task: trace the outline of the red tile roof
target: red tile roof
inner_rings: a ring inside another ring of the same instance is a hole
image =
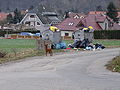
[[[0,20],[2,20],[6,19],[8,14],[6,13],[1,12],[0,15]]]
[[[106,19],[105,18],[97,15],[88,15],[85,19],[86,25],[84,26],[88,27],[91,26],[96,30],[101,30],[102,29],[97,22],[102,22]]]
[[[99,15],[98,14],[100,15],[101,14],[106,14],[106,12],[104,11],[90,11],[89,14]]]
[[[71,30],[74,31],[74,30],[78,30],[80,28],[77,26],[81,22],[81,19],[68,18],[63,21],[57,26],[60,30]],[[69,25],[71,23],[71,25]],[[72,24],[73,23],[73,24]]]
[[[80,17],[78,18],[82,17],[86,17],[87,16],[83,13],[76,13],[70,12],[69,14],[69,18],[74,18],[76,16]]]
[[[103,23],[106,19],[109,21],[113,22],[112,19],[111,20],[108,16],[101,14],[89,14],[84,18],[80,19],[79,17],[78,19],[72,18],[68,18],[66,19],[57,26],[60,30],[79,30],[77,29],[82,28],[79,26],[81,23],[85,26],[82,27],[88,27],[91,26],[96,30],[103,30],[103,29],[100,25],[99,23]],[[119,25],[115,23],[114,23],[113,27],[109,29],[117,30],[120,30],[120,25]],[[69,25],[69,23],[73,23],[73,25]]]

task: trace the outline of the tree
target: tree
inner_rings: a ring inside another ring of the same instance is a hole
[[[33,7],[35,6],[31,5],[28,10],[33,10],[35,8]]]
[[[96,7],[96,11],[103,11],[103,9],[101,5],[100,5]]]
[[[7,23],[9,24],[13,23],[13,18],[12,14],[8,14],[7,17]]]
[[[14,16],[13,23],[15,24],[19,23],[22,19],[22,16],[20,11],[16,8],[14,11]]]
[[[65,11],[65,17],[64,15],[65,20],[67,18],[69,18],[69,11]]]
[[[107,8],[107,16],[111,18],[112,20],[113,18],[113,21],[117,23],[118,21],[118,17],[117,19],[118,14],[117,10],[113,2],[110,2]]]

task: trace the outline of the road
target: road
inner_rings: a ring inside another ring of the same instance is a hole
[[[109,61],[116,56],[120,54],[120,48],[117,48],[113,49],[107,49],[99,51],[73,51],[65,53],[57,54],[51,57],[52,56],[40,56],[29,58],[15,62],[6,63],[5,65],[1,65],[0,68],[0,90],[120,90],[120,73],[114,73],[110,71],[105,68],[105,64]]]

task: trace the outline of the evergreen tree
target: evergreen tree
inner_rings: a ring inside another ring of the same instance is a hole
[[[100,5],[96,7],[96,11],[103,11],[103,9],[101,5]]]
[[[64,15],[65,20],[67,18],[69,18],[69,11],[65,11],[65,17]]]
[[[110,2],[107,8],[107,16],[109,16],[112,20],[113,18],[113,21],[117,23],[118,21],[118,17],[117,19],[118,14],[117,10],[113,2]]]
[[[11,24],[12,22],[13,24],[13,18],[12,14],[8,14],[7,17],[7,23]]]
[[[15,24],[19,23],[22,19],[22,16],[20,11],[16,8],[14,11],[14,16],[13,23]]]

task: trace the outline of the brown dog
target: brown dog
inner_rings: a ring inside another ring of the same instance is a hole
[[[48,48],[48,44],[45,44],[45,45],[46,57],[48,52],[50,55],[51,56],[53,56],[53,53],[51,48]]]

